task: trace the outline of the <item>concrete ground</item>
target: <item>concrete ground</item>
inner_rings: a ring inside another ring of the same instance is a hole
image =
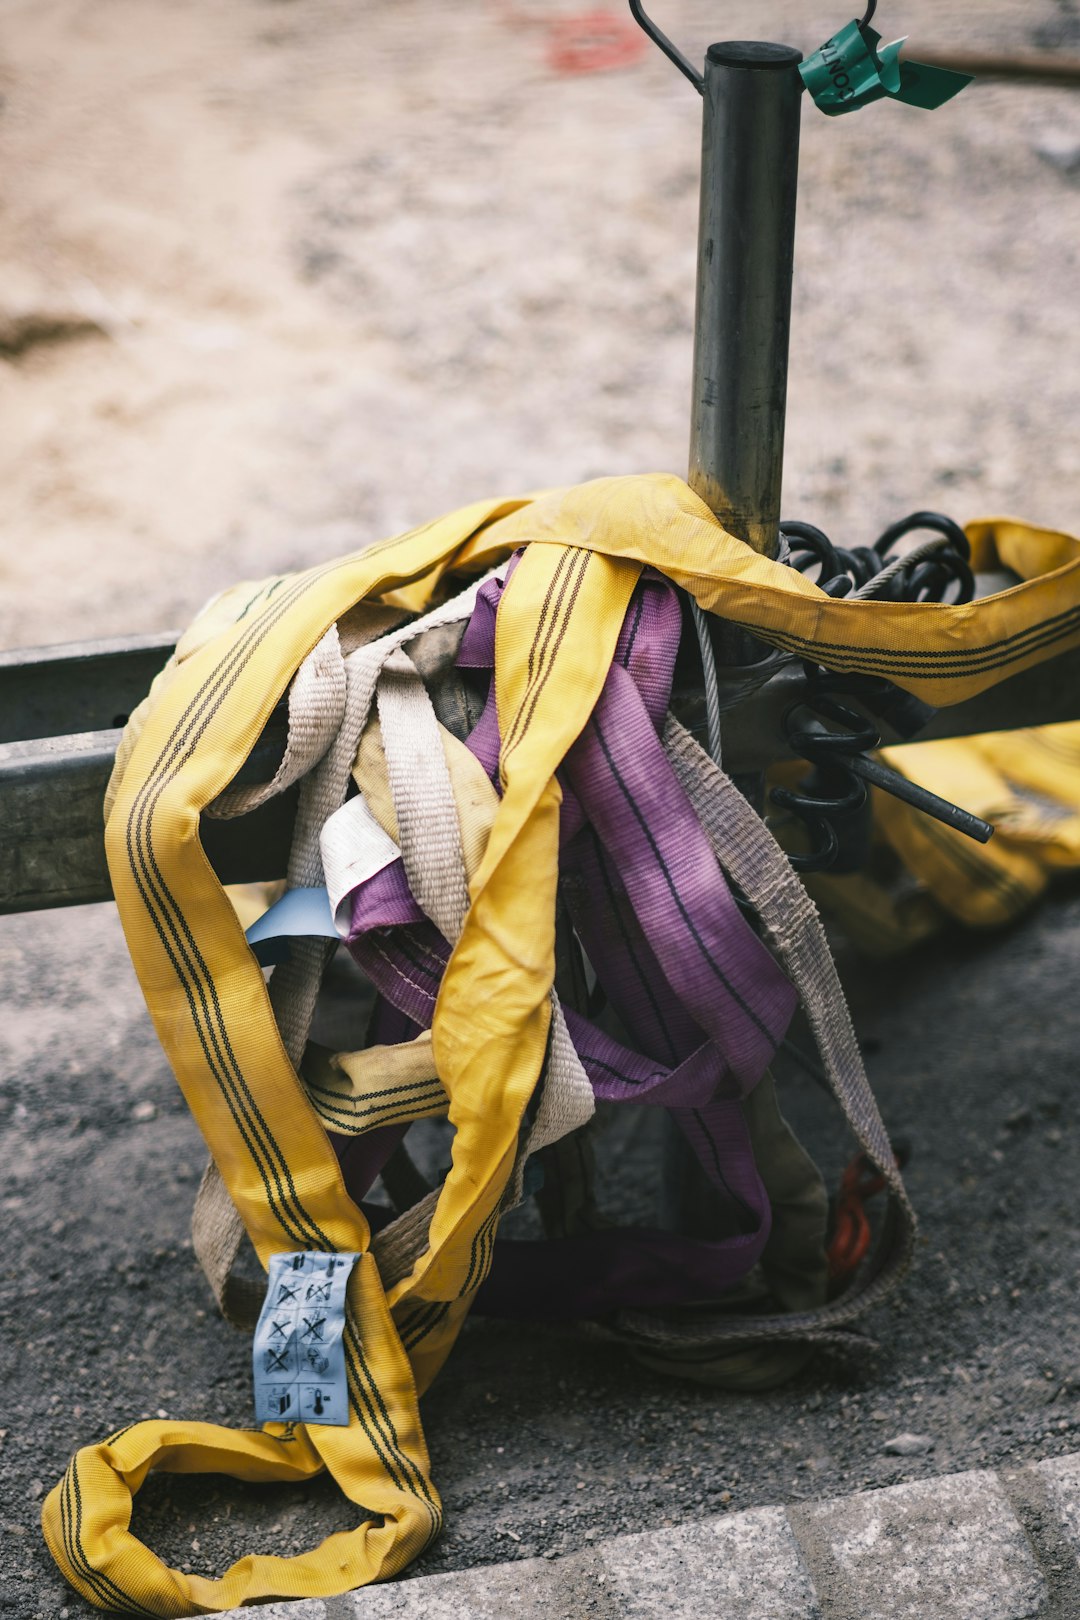
[[[696,1620],[705,1615],[727,1620],[1072,1620],[1080,1606],[1080,1453],[1025,1469],[973,1471],[802,1506],[752,1509],[677,1527],[619,1536],[553,1561],[531,1559],[450,1575],[422,1577],[335,1598],[270,1605],[266,1620],[502,1620],[507,1614],[525,1620],[573,1620],[584,1614],[595,1620]]]

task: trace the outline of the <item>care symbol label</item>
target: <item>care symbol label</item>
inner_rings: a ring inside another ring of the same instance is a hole
[[[347,1283],[358,1255],[310,1251],[275,1255],[271,1258],[266,1297],[255,1332],[253,1348],[256,1416],[258,1422],[302,1422],[347,1427],[349,1419],[348,1396],[343,1339]]]

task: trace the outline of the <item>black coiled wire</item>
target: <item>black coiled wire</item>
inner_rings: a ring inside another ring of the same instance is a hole
[[[783,726],[792,753],[809,761],[815,769],[799,790],[775,788],[770,801],[801,819],[813,841],[810,851],[789,855],[793,866],[800,871],[856,870],[869,855],[870,829],[865,782],[850,767],[851,761],[879,747],[880,735],[872,722],[837,699],[855,696],[878,714],[891,708],[890,722],[904,730],[896,715],[910,709],[910,731],[915,731],[929,716],[929,711],[878,677],[835,675],[811,663],[804,664],[811,691],[784,714]],[[819,528],[805,522],[785,521],[779,526],[790,550],[789,564],[805,575],[816,571],[816,584],[833,598],[863,593],[881,601],[965,603],[973,599],[975,584],[967,538],[956,522],[939,513],[919,511],[889,526],[872,546],[846,549],[835,546]],[[908,535],[922,532],[940,535],[945,542],[930,556],[914,556],[911,565],[887,572],[902,556],[897,544]],[[825,729],[823,719],[845,729]]]
[[[874,599],[898,602],[969,602],[974,596],[974,576],[970,567],[970,548],[963,530],[951,519],[939,513],[919,511],[889,526],[872,546],[847,549],[837,547],[814,525],[797,521],[783,521],[779,527],[790,548],[790,564],[803,574],[818,568],[816,583],[832,597],[843,597],[865,588],[902,554],[894,548],[908,535],[922,531],[939,534],[947,543],[933,557],[916,560],[911,567],[897,572],[874,591]]]

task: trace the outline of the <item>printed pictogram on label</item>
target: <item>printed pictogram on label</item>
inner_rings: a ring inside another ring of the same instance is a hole
[[[274,1255],[270,1262],[267,1292],[255,1332],[253,1348],[256,1417],[259,1422],[302,1422],[347,1427],[349,1419],[347,1385],[343,1340],[347,1283],[358,1255],[310,1251]]]

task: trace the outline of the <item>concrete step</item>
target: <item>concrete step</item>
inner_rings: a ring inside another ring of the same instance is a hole
[[[612,1538],[569,1556],[488,1565],[460,1572],[404,1580],[328,1599],[282,1603],[259,1608],[260,1620],[527,1620],[811,1620],[1073,1620],[1080,1615],[1080,1452],[1021,1469],[970,1471],[819,1502],[752,1509],[671,1528]]]

